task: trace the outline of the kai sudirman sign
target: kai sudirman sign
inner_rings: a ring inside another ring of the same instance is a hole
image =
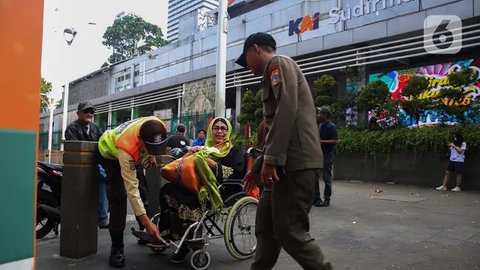
[[[366,15],[382,10],[409,2],[414,0],[359,0],[359,4],[353,7],[348,7],[344,9],[341,9],[337,7],[331,8],[329,12],[330,23],[337,23],[341,21],[347,21],[353,18],[357,18]],[[292,36],[294,34],[300,34],[308,30],[314,30],[319,28],[319,21],[320,13],[318,12],[313,15],[314,16],[308,15],[289,22],[289,36]]]

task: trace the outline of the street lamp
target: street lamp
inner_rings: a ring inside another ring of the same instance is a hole
[[[69,83],[66,83],[68,84],[62,86],[63,88],[63,107],[62,126],[62,141],[66,140],[65,139],[65,133],[67,125],[68,109],[68,105],[69,87]],[[62,142],[60,148],[60,150],[63,151],[64,144]]]
[[[227,41],[228,21],[227,6],[228,8],[227,0],[220,0],[219,3],[218,16],[217,20],[218,24],[217,41],[217,55],[216,84],[215,107],[215,115],[218,117],[225,117],[225,103],[226,81],[226,57]]]

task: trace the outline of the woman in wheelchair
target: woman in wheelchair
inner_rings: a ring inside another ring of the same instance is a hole
[[[215,160],[209,156],[204,158],[205,162],[199,165],[195,160],[195,171],[200,177],[203,182],[200,194],[190,191],[182,185],[171,183],[165,184],[160,190],[160,205],[161,211],[159,224],[162,238],[174,241],[180,240],[188,228],[191,224],[200,220],[205,211],[205,202],[198,198],[207,197],[210,199],[209,204],[213,207],[218,205],[214,198],[217,193],[218,196],[218,188],[204,188],[205,186],[218,185],[224,182],[225,179],[242,179],[244,175],[244,153],[241,147],[232,144],[229,139],[232,131],[232,126],[226,118],[216,117],[210,124],[207,130],[207,135],[205,145],[209,151],[215,152]],[[182,262],[189,251],[187,246],[183,245],[178,252],[174,253],[171,259],[172,262],[178,263]],[[205,151],[205,148],[199,147],[192,147],[184,158],[190,155],[200,154],[199,150]],[[210,183],[205,183],[205,178],[210,179]],[[205,196],[201,196],[203,192]]]

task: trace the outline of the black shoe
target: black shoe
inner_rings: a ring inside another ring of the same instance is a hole
[[[117,268],[123,268],[125,265],[125,259],[124,252],[124,248],[113,248],[112,246],[111,251],[111,253],[109,258],[109,262],[110,266]]]
[[[319,207],[323,206],[323,202],[324,203],[321,199],[319,200],[315,200],[314,202],[314,206]]]
[[[323,205],[319,205],[322,207],[326,207],[330,206],[330,200],[324,200],[322,204]]]
[[[148,245],[146,244],[151,243],[147,241],[142,239],[138,239],[137,242],[139,245]]]
[[[179,264],[184,262],[186,256],[189,252],[189,248],[182,247],[178,252],[179,253],[174,253],[171,258],[170,261],[173,263]]]

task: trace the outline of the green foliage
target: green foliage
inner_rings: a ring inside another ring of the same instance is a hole
[[[360,92],[359,97],[358,104],[359,108],[369,111],[373,111],[377,115],[378,115],[387,109],[392,109],[390,95],[388,87],[384,82],[380,81],[373,81],[364,86]]]
[[[241,109],[241,113],[238,117],[238,121],[239,123],[251,125],[254,129],[259,125],[263,118],[263,105],[261,100],[262,90],[258,90],[255,94],[253,91],[247,91],[244,95],[242,102]]]
[[[317,79],[313,82],[314,90],[316,91],[315,100],[315,106],[319,107],[333,104],[335,100],[334,96],[335,92],[336,82],[333,76],[329,75],[323,75]]]
[[[477,101],[473,101],[470,94],[465,94],[463,87],[474,83],[478,75],[478,71],[470,68],[464,68],[459,71],[450,73],[448,77],[450,88],[442,90],[437,103],[437,109],[449,115],[455,116],[460,123],[467,123],[467,119],[472,119],[480,115],[479,105]],[[467,114],[466,118],[465,112]]]
[[[59,99],[61,100],[58,100],[56,104],[55,103],[56,108],[62,108],[63,106],[63,99]]]
[[[104,33],[102,44],[109,47],[113,48],[113,52],[108,60],[111,64],[140,55],[144,54],[157,48],[167,45],[168,41],[163,38],[163,34],[161,28],[156,25],[144,21],[141,17],[131,14],[115,20],[112,26],[109,26]]]
[[[315,105],[318,107],[326,106],[331,105],[333,104],[335,100],[334,97],[325,95],[323,96],[317,96],[315,99]]]
[[[355,116],[357,109],[359,96],[359,92],[347,92],[345,96],[339,98],[330,106],[332,111],[332,115],[331,117],[332,121],[338,125],[344,124],[348,125],[350,123],[344,123],[347,118],[351,119]],[[346,110],[351,109],[350,112]]]
[[[347,66],[345,67],[338,70],[344,74],[345,74],[346,78],[354,81],[358,79],[358,66]]]
[[[230,140],[234,145],[238,145],[239,146],[243,149],[246,149],[247,145],[247,139],[242,134],[238,133],[232,133],[230,136]]]
[[[415,119],[417,124],[419,120],[420,116],[424,111],[433,107],[434,103],[432,99],[422,98],[419,97],[421,93],[426,92],[429,88],[429,82],[423,77],[417,76],[412,77],[404,88],[402,93],[407,99],[401,101],[401,106],[405,113],[411,117]]]
[[[478,75],[476,70],[469,68],[463,68],[458,72],[454,72],[450,73],[448,77],[449,83],[450,86],[455,88],[474,83]]]
[[[48,110],[48,103],[45,101],[48,99],[47,95],[51,92],[52,88],[52,83],[47,81],[43,78],[41,78],[41,89],[40,93],[41,93],[40,112],[47,112]]]
[[[400,128],[381,130],[365,130],[339,129],[339,133],[340,143],[336,146],[337,152],[346,153],[350,153],[355,152],[375,155],[386,156],[393,152],[404,151],[413,151],[417,153],[424,153],[443,152],[447,151],[447,143],[452,141],[453,135],[456,131],[462,133],[468,145],[468,152],[476,152],[480,150],[480,125],[462,125],[460,126],[447,126],[425,127],[413,129],[405,128]]]
[[[313,82],[314,86],[314,88],[317,92],[317,96],[318,94],[322,94],[326,92],[330,94],[334,94],[333,93],[329,93],[336,85],[336,81],[333,76],[329,75],[323,75],[317,79]]]

